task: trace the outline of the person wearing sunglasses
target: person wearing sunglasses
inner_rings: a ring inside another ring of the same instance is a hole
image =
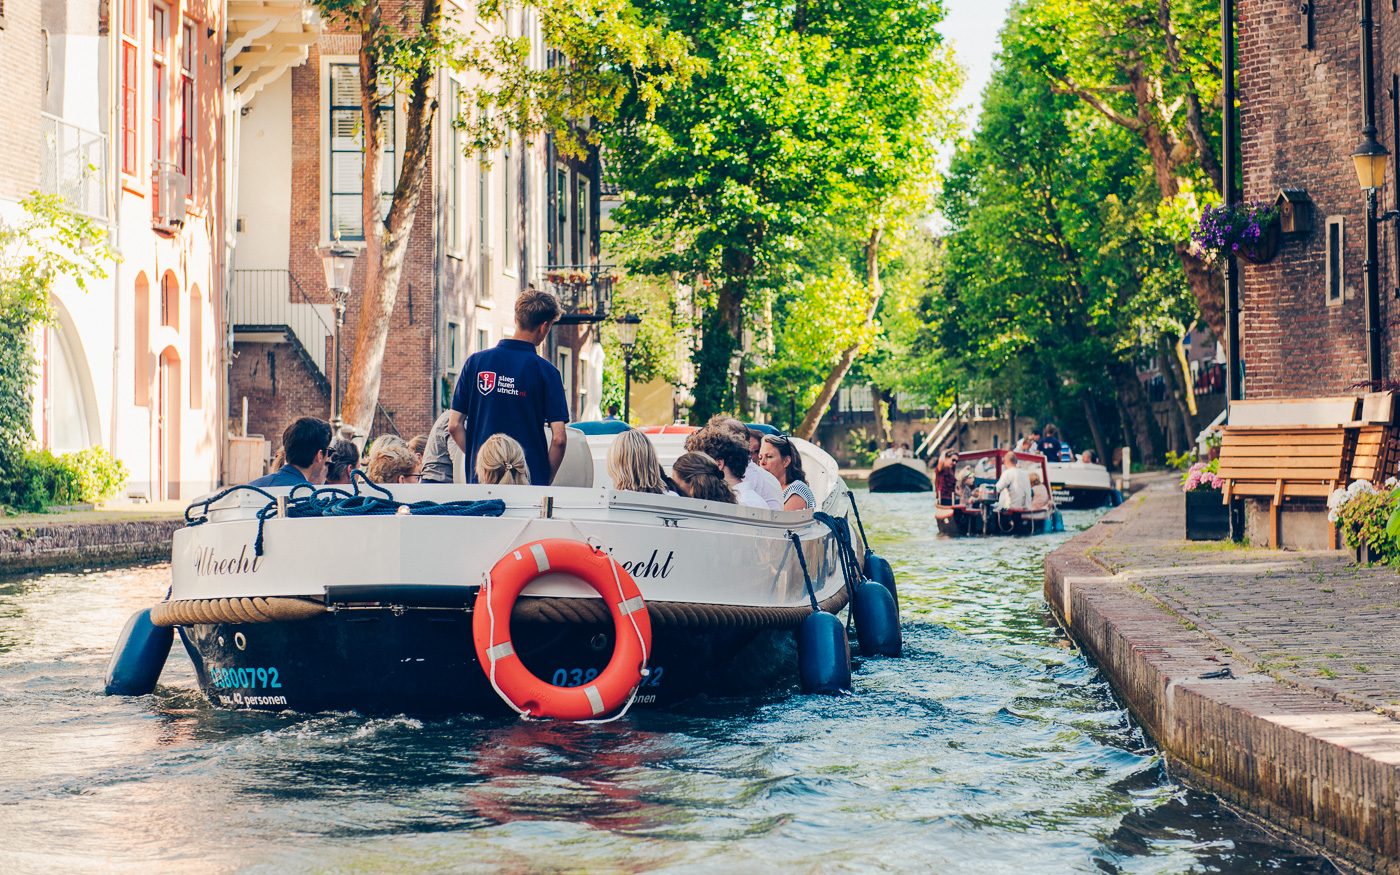
[[[760,453],[759,464],[776,477],[783,489],[783,510],[815,510],[815,496],[806,481],[799,453],[789,437],[784,433],[764,436]]]
[[[957,490],[957,479],[955,471],[959,457],[957,450],[945,449],[941,454],[934,470],[934,484],[938,503],[945,506],[955,504],[955,494]]]

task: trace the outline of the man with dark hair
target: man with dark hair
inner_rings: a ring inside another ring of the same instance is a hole
[[[747,440],[739,437],[735,431],[722,425],[708,425],[687,437],[684,448],[689,452],[701,452],[711,457],[720,467],[728,484],[733,488],[738,504],[766,509],[770,509],[768,504],[745,480],[745,471],[759,466],[751,464]]]
[[[316,417],[305,416],[296,420],[284,430],[282,439],[286,462],[278,471],[254,480],[247,485],[262,487],[273,486],[293,486],[306,483],[317,485],[323,484],[326,478],[328,451],[332,441],[333,433],[330,424]]]
[[[602,421],[620,421],[620,417],[618,415],[620,411],[619,404],[613,403],[608,405],[607,411],[607,415],[603,417]]]
[[[447,429],[452,438],[464,452],[468,482],[475,482],[476,456],[479,449],[493,434],[504,434],[516,440],[524,450],[532,485],[549,485],[564,458],[566,439],[565,425],[570,419],[560,371],[535,351],[562,313],[554,295],[531,288],[521,293],[515,305],[516,332],[512,338],[502,340],[493,348],[472,354],[462,368],[453,394]],[[543,429],[548,425],[553,438],[547,445]]]
[[[729,431],[749,447],[751,464],[743,469],[737,469],[745,485],[765,502],[764,506],[774,510],[782,509],[782,490],[774,476],[757,464],[757,446],[761,444],[762,433],[755,429],[751,429],[735,417],[727,414],[716,414],[708,420],[707,427],[724,429]]]

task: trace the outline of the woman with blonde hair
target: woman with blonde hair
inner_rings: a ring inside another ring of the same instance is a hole
[[[678,458],[672,467],[673,478],[677,488],[681,493],[693,498],[728,503],[737,503],[734,491],[725,479],[723,471],[715,460],[703,452],[687,452]]]
[[[530,474],[522,445],[512,437],[502,433],[497,433],[488,438],[478,449],[475,466],[476,482],[484,484],[519,485],[531,485]]]
[[[665,479],[659,460],[651,443],[643,433],[635,429],[619,433],[608,449],[608,470],[615,489],[655,494],[674,494]]]

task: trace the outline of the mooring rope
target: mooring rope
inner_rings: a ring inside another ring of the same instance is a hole
[[[500,499],[442,502],[426,500],[406,504],[395,501],[392,492],[368,479],[360,470],[352,472],[352,494],[336,487],[316,487],[309,484],[297,484],[286,497],[285,516],[289,518],[348,516],[394,515],[406,508],[409,515],[455,516],[469,517],[486,516],[498,517],[504,513],[505,503]],[[256,493],[268,499],[269,503],[257,511],[258,529],[254,544],[255,556],[261,557],[264,552],[264,527],[266,520],[279,515],[278,498],[261,488],[244,484],[231,487],[186,508],[185,515],[186,524],[192,527],[208,522],[209,507],[229,495],[241,490]],[[385,497],[359,493],[360,481]],[[195,517],[190,514],[197,507],[203,511]]]

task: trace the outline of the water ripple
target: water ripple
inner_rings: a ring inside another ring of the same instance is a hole
[[[214,709],[197,693],[190,663],[177,647],[155,696],[116,700],[100,695],[104,662],[126,616],[165,594],[167,565],[0,579],[0,829],[0,870],[8,871],[147,872],[891,872],[1013,873],[1331,872],[1326,861],[1296,851],[1172,780],[1099,676],[1049,624],[1040,596],[1043,555],[1069,535],[956,542],[936,536],[926,496],[861,495],[866,522],[899,578],[907,659],[860,661],[850,697],[801,697],[788,690],[743,699],[698,698],[667,712],[642,712],[602,727],[462,717],[438,721],[336,714],[234,714]],[[1070,514],[1071,528],[1091,523],[1092,513]]]

